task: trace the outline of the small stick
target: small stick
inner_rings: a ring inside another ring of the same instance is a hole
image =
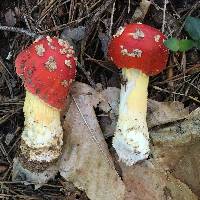
[[[42,35],[39,35],[35,33],[29,31],[21,28],[12,27],[6,26],[0,26],[0,30],[13,32],[25,34],[33,38],[37,38],[41,36]]]
[[[148,11],[151,4],[151,1],[147,0],[141,0],[139,7],[137,7],[132,17],[132,18],[134,22],[137,21],[141,21],[139,22],[143,21]]]
[[[115,10],[115,1],[113,4],[112,10],[111,19],[109,31],[109,37],[111,37],[112,32],[113,18]]]
[[[168,3],[168,0],[165,0],[164,3],[163,14],[163,18],[162,29],[162,33],[164,33],[165,26],[166,22],[166,7]]]

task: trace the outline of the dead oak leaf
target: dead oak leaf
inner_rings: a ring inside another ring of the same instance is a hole
[[[64,146],[60,166],[60,173],[66,180],[71,182],[80,189],[85,191],[88,197],[92,200],[100,200],[104,199],[115,200],[123,200],[125,190],[124,185],[117,173],[115,169],[105,141],[99,125],[95,115],[94,108],[99,102],[101,98],[101,95],[89,86],[83,83],[76,82],[73,86],[71,92],[73,98],[68,111],[65,116],[64,127],[65,130],[64,135]]]

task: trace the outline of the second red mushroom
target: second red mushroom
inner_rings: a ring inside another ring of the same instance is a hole
[[[149,76],[159,74],[164,68],[168,59],[168,51],[162,42],[165,40],[165,36],[158,30],[145,24],[138,23],[126,25],[125,27],[120,27],[116,34],[113,37],[108,47],[108,53],[110,60],[112,60],[118,68],[122,68],[122,75],[125,83],[121,85],[119,112],[119,117],[115,134],[113,141],[113,145],[118,154],[119,158],[128,165],[131,165],[141,160],[146,159],[149,155],[149,135],[146,121],[147,105],[147,101]]]

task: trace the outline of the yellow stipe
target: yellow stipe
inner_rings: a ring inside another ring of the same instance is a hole
[[[24,108],[23,109],[25,116],[25,118],[32,116],[36,122],[38,122],[43,123],[47,125],[51,123],[56,119],[60,119],[60,111],[57,109],[49,106],[38,97],[34,95],[27,91],[26,92],[26,96],[24,104]]]
[[[147,97],[148,93],[147,90],[149,79],[149,77],[140,71],[139,70],[131,69],[124,69],[123,71],[123,75],[127,78],[128,82],[133,83],[133,88],[131,88],[129,94],[128,92],[127,101],[127,107],[128,111],[140,112],[141,113],[146,113],[147,107]]]

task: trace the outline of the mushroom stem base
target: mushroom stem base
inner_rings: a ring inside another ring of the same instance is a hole
[[[13,161],[13,167],[12,180],[15,181],[26,181],[27,183],[34,184],[36,189],[40,187],[44,184],[49,180],[54,178],[58,171],[58,164],[60,163],[54,163],[49,166],[44,170],[40,172],[36,172],[29,169],[25,166],[23,164],[19,158],[15,158]]]
[[[119,161],[120,159],[128,165],[132,165],[139,161],[147,158],[149,154],[149,135],[146,121],[147,103],[147,90],[149,77],[142,73],[141,71],[133,69],[122,69],[123,78],[125,79],[126,84],[121,86],[120,100],[119,111],[119,116],[116,130],[115,135],[113,139],[113,145],[119,157]]]
[[[62,148],[63,132],[61,125],[60,118],[60,112],[59,110],[49,106],[34,95],[29,92],[26,92],[26,96],[23,110],[25,117],[24,131],[22,133],[22,138],[21,142],[19,158],[22,162],[23,166],[32,171],[43,171],[49,167],[50,165],[58,159],[61,153]]]

